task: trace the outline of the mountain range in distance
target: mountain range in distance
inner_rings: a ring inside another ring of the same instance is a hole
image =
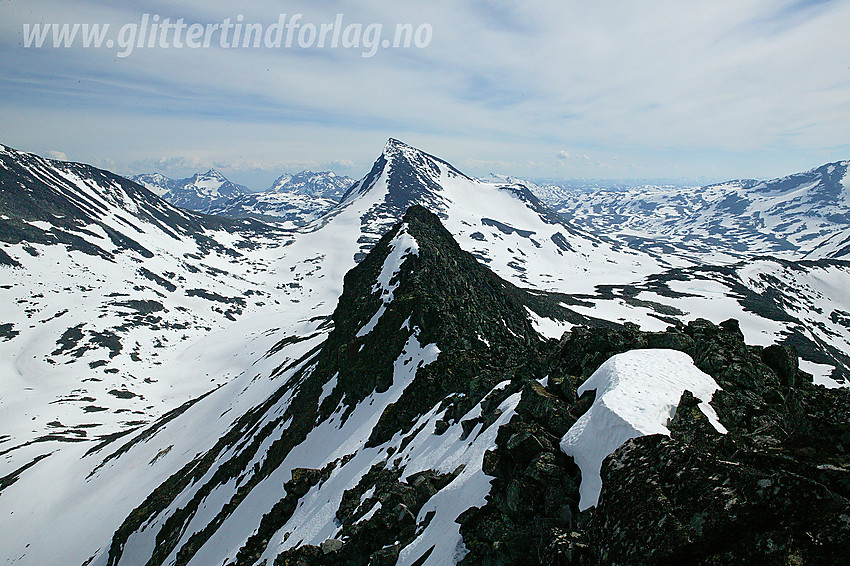
[[[175,206],[206,214],[219,215],[234,218],[253,218],[275,223],[281,226],[291,228],[303,226],[327,213],[339,200],[355,180],[349,177],[338,175],[331,171],[315,172],[305,170],[299,173],[281,175],[268,190],[258,192],[250,191],[247,187],[233,183],[218,171],[211,169],[205,173],[197,173],[185,179],[173,179],[158,173],[143,174],[132,176],[131,180],[144,186]]]
[[[847,260],[848,162],[838,162],[775,181],[726,183],[681,194],[663,187],[610,191],[571,191],[551,200],[539,186],[513,179],[476,179],[434,155],[390,138],[368,173],[332,198],[297,189],[291,194],[330,201],[326,211],[285,223],[265,221],[273,214],[208,214],[176,206],[131,180],[87,165],[55,161],[0,146],[0,457],[0,559],[15,564],[126,564],[585,564],[706,561],[741,564],[766,557],[779,563],[828,563],[839,559],[850,541],[847,486],[850,419],[850,264]],[[234,193],[215,172],[194,177],[221,210],[252,195]],[[651,416],[603,399],[636,399],[656,384],[670,398]],[[596,500],[584,480],[599,473]],[[593,436],[626,443],[607,448]]]
[[[850,178],[847,174],[849,161],[841,161],[775,180],[737,180],[703,186],[638,184],[588,185],[549,182],[541,184],[505,175],[492,174],[481,180],[525,186],[543,203],[591,233],[606,234],[634,248],[656,248],[656,254],[679,255],[690,259],[701,258],[710,264],[727,263],[756,255],[794,259],[838,258],[850,255]],[[267,191],[255,192],[229,181],[219,172],[212,170],[177,181],[156,173],[130,177],[176,206],[199,212],[236,218],[255,218],[291,228],[305,226],[328,213],[354,183],[353,179],[329,171],[317,173],[308,171],[280,176]]]

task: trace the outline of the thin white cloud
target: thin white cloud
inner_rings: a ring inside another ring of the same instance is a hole
[[[343,159],[338,160],[333,160],[326,163],[325,165],[332,168],[350,168],[354,167],[355,163],[351,160]]]

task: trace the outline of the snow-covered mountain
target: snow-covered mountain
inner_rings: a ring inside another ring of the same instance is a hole
[[[249,218],[260,219],[287,228],[296,228],[305,226],[325,215],[335,207],[340,198],[353,183],[353,179],[328,171],[316,173],[307,170],[294,174],[286,174],[278,178],[267,191],[240,195],[209,209],[208,213],[235,218]]]
[[[850,327],[846,322],[850,295],[850,267],[845,261],[829,259],[799,262],[750,257],[744,260],[719,257],[719,265],[708,264],[700,258],[630,249],[580,230],[545,207],[524,185],[471,179],[443,160],[391,138],[368,174],[354,185],[337,208],[299,235],[288,249],[291,259],[277,271],[284,274],[287,284],[305,294],[298,299],[313,304],[333,304],[342,289],[335,285],[412,204],[421,204],[437,213],[461,246],[502,277],[519,286],[561,293],[574,322],[600,321],[633,322],[648,330],[661,331],[673,320],[738,318],[747,341],[763,345],[788,341],[802,352],[804,366],[825,384],[850,380]],[[561,320],[543,317],[537,320],[537,328],[555,338],[571,325]]]
[[[223,175],[214,169],[210,169],[205,173],[196,173],[189,178],[181,179],[171,179],[158,173],[137,175],[129,179],[146,187],[172,204],[182,208],[207,214],[213,210],[224,205],[233,199],[250,191],[245,187],[231,182]]]
[[[148,174],[141,174],[129,177],[130,180],[145,187],[158,196],[163,197],[174,191],[178,193],[183,184],[186,179],[180,180],[167,177],[159,173],[152,173]]]
[[[273,223],[283,228],[296,228],[308,225],[331,211],[337,204],[337,200],[295,192],[269,191],[240,195],[221,204],[211,207],[208,213],[233,218],[251,218]]]
[[[0,340],[0,428],[3,438],[0,477],[54,452],[62,443],[102,439],[124,434],[227,381],[234,370],[226,356],[232,355],[235,363],[246,344],[229,342],[240,321],[283,299],[286,291],[264,280],[268,264],[291,239],[285,232],[253,221],[235,221],[196,214],[176,208],[139,185],[111,173],[87,165],[48,160],[3,146],[0,150]]]
[[[169,178],[157,173],[132,176],[131,180],[143,185],[176,206],[204,213],[238,219],[245,218],[259,219],[289,229],[304,226],[316,220],[331,210],[354,181],[349,177],[337,175],[330,171],[320,172],[304,171],[294,174],[285,174],[278,178],[267,191],[250,193],[244,186],[233,184],[217,171],[211,170],[204,174],[196,174],[189,178],[178,180]]]
[[[267,192],[286,193],[294,193],[338,201],[356,180],[346,176],[338,175],[331,171],[315,172],[305,170],[298,173],[281,175],[273,184]]]
[[[815,387],[811,380],[835,387],[850,367],[850,263],[840,260],[738,259],[719,265],[632,248],[608,234],[592,232],[552,212],[522,183],[475,180],[439,158],[391,139],[370,170],[324,216],[292,231],[254,221],[205,216],[176,208],[135,183],[85,165],[55,162],[3,147],[0,163],[0,362],[7,377],[0,385],[0,561],[11,564],[264,564],[585,564],[706,561],[747,563],[763,558],[828,564],[842,557],[850,540],[848,495],[850,390]],[[653,375],[664,380],[664,401],[635,408],[615,403],[596,409],[592,393],[631,396],[653,386]],[[626,443],[606,458],[601,446],[564,442],[584,437],[575,427]],[[584,510],[585,477],[598,473],[602,488],[594,511]],[[598,471],[567,455],[573,444],[602,464]],[[610,357],[637,349],[637,353],[602,367]],[[642,494],[638,511],[632,493]]]
[[[369,173],[351,187],[343,197],[339,206],[321,220],[316,232],[325,236],[330,232],[342,239],[332,247],[341,251],[345,267],[350,267],[352,259],[364,257],[370,248],[404,213],[411,205],[420,204],[437,213],[460,244],[501,276],[516,284],[544,289],[571,290],[592,289],[594,285],[603,282],[638,280],[642,275],[657,271],[659,263],[652,257],[576,228],[545,206],[522,185],[478,180],[464,174],[445,161],[391,138]],[[357,233],[356,246],[352,251],[351,232]],[[311,241],[311,236],[300,241]]]
[[[710,265],[766,255],[787,259],[846,258],[850,252],[850,162],[842,161],[821,166],[810,171],[768,181],[741,180],[694,188],[645,186],[622,189],[597,189],[590,191],[575,191],[561,200],[556,209],[578,226],[594,233],[606,233],[632,247],[660,257],[675,255],[697,259]]]

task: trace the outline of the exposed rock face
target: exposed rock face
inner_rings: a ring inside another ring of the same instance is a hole
[[[524,306],[534,299],[529,293],[505,282],[480,264],[469,253],[462,251],[434,214],[420,206],[410,207],[404,219],[408,232],[419,244],[419,254],[407,256],[398,277],[399,285],[385,311],[369,333],[361,333],[380,307],[381,297],[372,290],[388,256],[387,245],[398,232],[398,228],[386,234],[372,254],[346,276],[344,291],[334,315],[334,339],[339,336],[342,343],[332,342],[326,346],[329,373],[339,371],[338,386],[323,405],[331,409],[344,394],[347,404],[358,401],[377,387],[379,391],[387,388],[392,377],[392,364],[412,327],[422,328],[419,340],[423,344],[436,343],[443,355],[433,363],[420,369],[415,380],[396,403],[382,415],[370,438],[370,445],[379,445],[398,431],[406,429],[423,409],[445,400],[448,421],[464,414],[499,382],[510,378],[517,367],[539,365],[536,354],[543,343],[531,325]],[[352,356],[352,350],[362,346],[364,355]]]
[[[479,509],[472,508],[459,518],[466,548],[470,551],[462,564],[530,564],[551,563],[555,556],[546,550],[559,538],[571,532],[578,514],[580,472],[572,460],[560,451],[558,433],[578,417],[567,410],[564,401],[535,382],[528,382],[523,390],[517,416],[499,430],[496,450],[486,453],[484,461],[484,473],[495,476],[486,507]],[[563,552],[571,552],[576,545],[572,539],[563,542]],[[553,413],[558,413],[558,418],[546,422]]]
[[[779,450],[747,450],[746,438],[716,435],[695,406],[693,397],[684,396],[678,410],[672,439],[656,435],[631,440],[606,462],[603,472],[605,485],[603,499],[590,524],[592,563],[605,564],[661,563],[674,564],[700,563],[717,564],[767,563],[774,564],[838,564],[847,555],[849,511],[846,480],[850,470],[834,468],[829,464],[806,464]]]
[[[836,564],[845,559],[850,537],[850,391],[811,386],[811,377],[796,368],[796,352],[783,346],[747,347],[735,320],[716,325],[699,320],[663,333],[643,333],[634,328],[617,329],[577,328],[564,336],[549,358],[553,370],[565,373],[550,375],[546,388],[535,382],[526,383],[516,417],[499,431],[496,449],[485,456],[484,472],[495,477],[486,507],[470,510],[458,520],[469,552],[462,564]],[[698,367],[713,377],[724,389],[716,393],[712,404],[729,433],[722,436],[709,424],[691,393],[686,391],[670,424],[671,436],[653,435],[630,440],[603,463],[603,487],[599,507],[578,513],[579,470],[554,447],[566,428],[591,405],[589,396],[576,400],[575,388],[610,356],[633,348],[676,348],[690,354]]]

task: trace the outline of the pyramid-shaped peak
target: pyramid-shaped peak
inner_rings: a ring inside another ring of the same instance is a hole
[[[399,140],[391,137],[387,140],[382,155],[388,159],[391,159],[399,155],[404,154],[410,155],[415,154],[425,155],[425,153],[417,148],[414,147]]]
[[[395,138],[389,138],[386,143],[383,150],[382,155],[387,161],[392,161],[396,158],[403,157],[409,161],[422,163],[427,160],[451,166],[449,163],[414,146],[408,144]]]
[[[384,234],[362,261],[345,276],[343,293],[333,316],[338,333],[361,338],[404,327],[404,321],[410,319],[410,326],[418,326],[423,332],[423,338],[440,343],[442,349],[453,349],[458,334],[467,334],[456,323],[460,320],[482,320],[482,313],[491,313],[495,320],[511,320],[512,333],[499,325],[475,330],[494,344],[509,341],[533,342],[537,337],[528,320],[523,301],[527,296],[520,290],[499,277],[469,253],[463,250],[438,216],[427,207],[417,204],[409,207],[398,222]],[[383,289],[392,289],[389,293],[378,292]],[[447,334],[456,336],[447,340]]]
[[[399,140],[393,137],[389,138],[379,159],[397,166],[413,168],[421,174],[433,177],[439,176],[441,169],[451,174],[471,179],[445,160]]]
[[[400,148],[411,148],[413,147],[395,138],[389,137],[385,145],[385,149]]]

